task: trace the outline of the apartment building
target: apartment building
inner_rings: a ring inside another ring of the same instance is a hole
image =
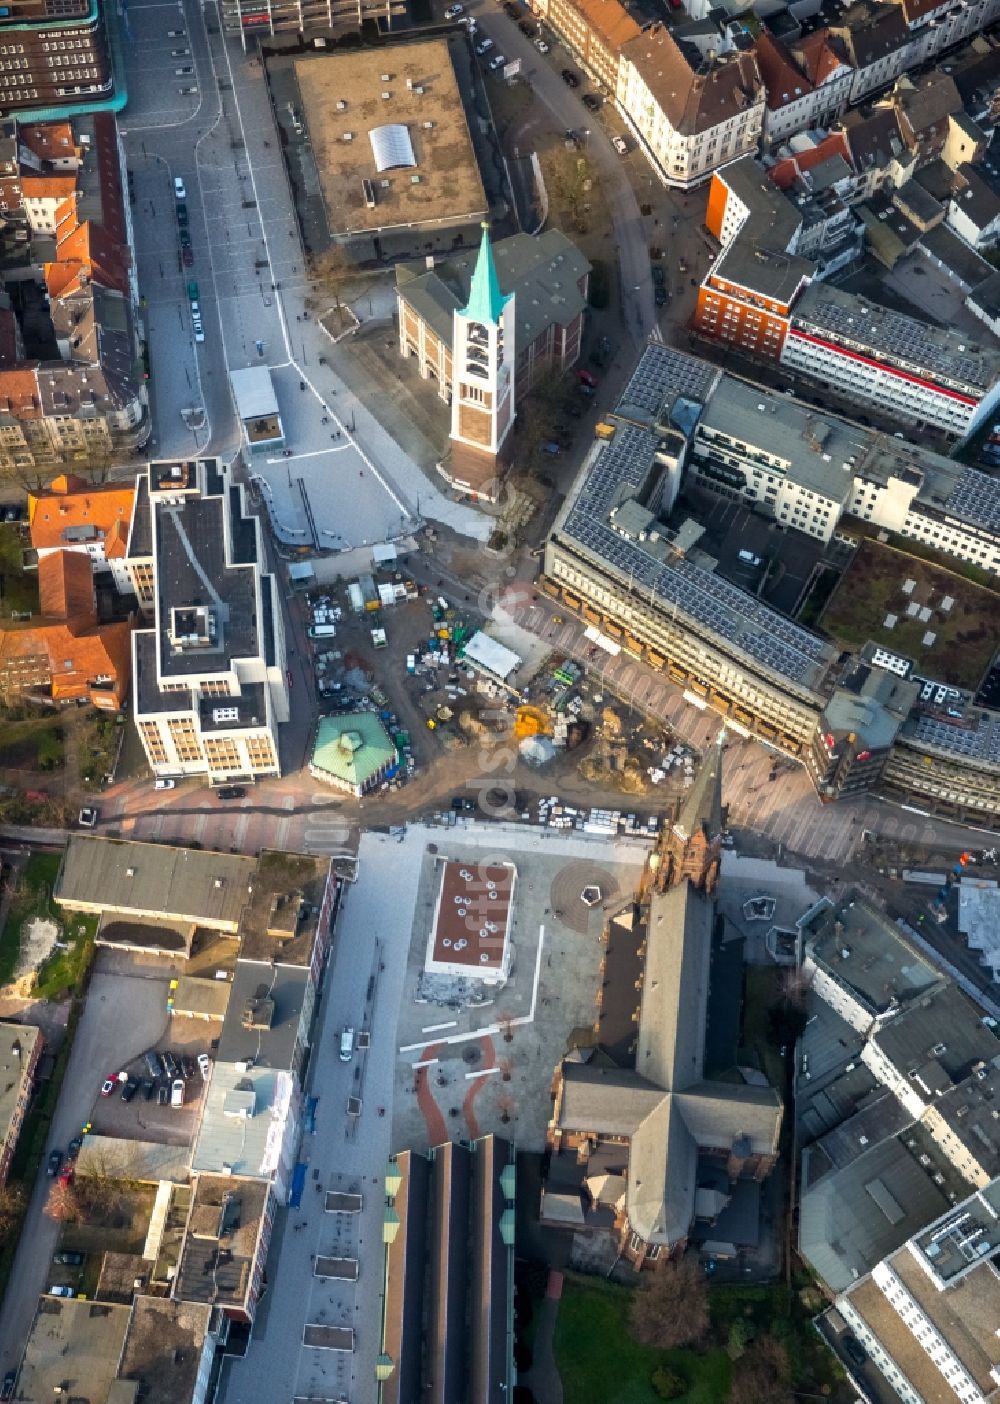
[[[98,0],[13,0],[0,19],[0,109],[5,114],[54,109],[92,108],[111,103],[114,84],[110,53]]]
[[[881,781],[901,728],[921,693],[920,684],[870,660],[867,655],[878,652],[867,647],[860,657],[850,660],[839,683],[822,712],[811,751],[806,756],[806,768],[820,797],[831,800],[869,791]]]
[[[762,139],[765,146],[775,146],[797,132],[830,125],[848,106],[855,71],[826,28],[819,28],[789,44],[783,43],[762,27],[754,46],[754,51],[767,94]]]
[[[836,41],[854,72],[849,97],[850,106],[858,104],[868,95],[894,81],[911,63],[910,33],[902,5],[881,0],[858,0],[829,25],[830,38]]]
[[[35,123],[16,129],[16,173],[4,181],[4,220],[24,250],[24,261],[3,279],[8,302],[0,312],[6,352],[0,359],[0,470],[10,474],[43,474],[82,463],[110,465],[119,456],[129,457],[148,437],[149,425],[137,280],[131,252],[131,222],[126,191],[124,155],[114,117],[108,113],[76,116],[71,122]]]
[[[882,788],[891,796],[913,801],[959,819],[1000,815],[1000,713],[968,704],[950,709],[959,715],[942,714],[940,709],[917,712],[902,726],[882,776]]]
[[[918,321],[826,284],[805,288],[795,304],[780,355],[781,364],[845,395],[853,401],[873,404],[913,430],[931,426],[959,439],[969,435],[993,412],[1000,398],[1000,352],[973,343],[963,334]]]
[[[34,1088],[34,1079],[44,1042],[41,1030],[30,1024],[18,1024],[0,1021],[0,1190],[6,1184],[14,1152]]]
[[[724,41],[714,35],[706,53],[694,42],[680,38],[662,25],[655,25],[623,44],[616,94],[618,108],[663,184],[680,189],[693,188],[706,180],[714,169],[758,147],[763,126],[766,93],[754,54],[742,51],[720,52]]]
[[[640,27],[619,0],[532,0],[532,11],[557,31],[583,70],[611,96],[616,92],[620,65],[620,52],[623,45],[640,34]]]
[[[133,637],[134,715],[150,766],[156,776],[207,775],[213,786],[280,774],[278,728],[288,717],[285,645],[281,609],[274,577],[265,571],[260,522],[245,511],[243,486],[232,483],[226,468],[216,458],[191,462],[151,462],[147,474],[155,603],[154,627],[137,630]]]
[[[128,697],[131,677],[130,656],[131,622],[122,619],[100,622],[90,561],[83,555],[69,551],[57,551],[44,557],[38,564],[40,614],[29,619],[7,621],[0,630],[0,694],[8,699],[24,697],[60,705],[89,702],[103,710],[120,710]]]
[[[86,556],[94,573],[112,572],[120,589],[128,589],[120,563],[127,549],[128,529],[134,506],[135,489],[132,483],[113,483],[93,484],[76,474],[59,474],[46,488],[28,491],[27,512],[32,548],[40,562],[51,554],[65,551]]]
[[[830,1316],[840,1317],[861,1344],[885,1385],[901,1400],[934,1399],[944,1404],[985,1404],[995,1397],[1000,1380],[1000,1343],[993,1325],[1000,1317],[1000,1278],[996,1269],[1000,1243],[1000,1179],[994,1178],[909,1237],[902,1246],[878,1262],[871,1272],[840,1295]],[[980,1129],[988,1141],[995,1139],[994,1122],[988,1116]]]

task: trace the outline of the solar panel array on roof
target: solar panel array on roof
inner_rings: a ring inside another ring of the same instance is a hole
[[[962,756],[1000,764],[1000,717],[994,714],[984,714],[973,727],[927,715],[921,717],[915,725],[913,734],[917,740]]]
[[[966,468],[948,497],[946,503],[946,510],[963,519],[1000,533],[1000,484],[986,474],[971,468]]]
[[[653,415],[657,414],[665,401],[671,401],[680,396],[697,401],[705,400],[720,373],[714,366],[665,346],[651,344],[646,347],[621,397],[622,407],[634,407]]]
[[[924,375],[932,374],[959,387],[985,390],[997,377],[997,357],[994,353],[986,354],[978,346],[969,351],[955,334],[837,291],[825,288],[807,292],[796,311],[795,320],[876,354],[880,352]]]
[[[620,428],[612,444],[601,452],[565,523],[564,531],[629,582],[638,594],[649,591],[649,596],[683,611],[686,615],[778,673],[808,685],[818,669],[829,661],[829,650],[824,641],[786,619],[730,583],[686,561],[666,565],[641,545],[619,536],[607,523],[608,512],[624,486],[635,490],[645,477],[652,457],[649,437],[642,429]]]

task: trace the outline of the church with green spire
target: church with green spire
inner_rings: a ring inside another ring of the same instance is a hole
[[[440,261],[428,259],[425,265],[399,265],[396,270],[400,354],[417,359],[421,377],[437,383],[439,397],[450,406],[449,448],[437,467],[449,483],[471,497],[495,502],[508,462],[518,401],[544,370],[569,370],[578,360],[582,342],[590,265],[573,243],[557,229],[536,236],[519,234],[493,242],[488,225],[483,224],[477,248]]]

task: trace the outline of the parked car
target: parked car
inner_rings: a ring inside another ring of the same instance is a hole
[[[216,790],[217,797],[221,800],[231,800],[240,799],[245,796],[245,789],[240,786],[224,786]]]
[[[114,1091],[117,1084],[117,1079],[107,1078],[102,1084],[100,1094],[103,1097],[110,1097]]]
[[[353,1053],[354,1041],[354,1031],[353,1027],[346,1027],[341,1034],[340,1041],[339,1056],[341,1061],[346,1062],[350,1061]]]
[[[204,343],[205,337],[203,325],[200,319],[193,319],[194,341],[199,344]]]
[[[75,1166],[72,1161],[67,1161],[62,1165],[57,1178],[57,1183],[62,1186],[68,1186],[71,1182],[75,1173]]]
[[[157,1090],[157,1105],[162,1106],[167,1104],[169,1100],[169,1089],[165,1084],[161,1084]]]
[[[657,307],[663,307],[668,301],[666,290],[661,286],[657,286],[654,291],[654,300]]]
[[[82,1266],[85,1260],[85,1256],[82,1252],[66,1250],[54,1253],[53,1262],[62,1266]]]
[[[209,1057],[206,1053],[200,1053],[197,1058],[197,1062],[198,1068],[203,1079],[207,1081],[211,1067],[211,1061]]]
[[[456,3],[449,6],[444,13],[446,19],[454,19],[464,13],[464,5]]]
[[[841,1338],[841,1343],[846,1354],[853,1364],[860,1367],[867,1363],[868,1357],[867,1353],[855,1335],[850,1332],[845,1332]]]
[[[177,1078],[171,1083],[170,1100],[170,1105],[175,1108],[183,1106],[185,1098],[185,1085],[183,1079]]]
[[[571,88],[576,89],[579,85],[579,78],[570,70],[564,68],[561,72],[562,80]]]
[[[187,225],[189,219],[187,207],[184,202],[178,202],[175,209],[176,217],[179,225]]]
[[[186,200],[186,191],[184,183],[181,178],[177,177],[174,180],[174,186],[175,200],[182,201]]]
[[[549,53],[549,46],[543,38],[539,37],[533,41],[536,48],[542,55]]]
[[[129,1077],[122,1087],[121,1094],[121,1100],[127,1103],[133,1099],[139,1087],[139,1083],[136,1079]]]
[[[172,1052],[166,1050],[161,1055],[163,1062],[164,1068],[167,1078],[173,1080],[179,1073],[179,1069],[177,1061]]]
[[[94,807],[84,807],[79,811],[78,822],[81,827],[90,828],[95,828],[99,815],[98,810]]]
[[[16,1370],[12,1369],[7,1371],[0,1386],[0,1401],[8,1401],[12,1399],[16,1382]]]
[[[176,786],[176,782],[171,779],[157,779],[154,783],[154,790],[159,791],[166,791],[173,790]]]
[[[49,1154],[47,1165],[47,1175],[54,1178],[59,1169],[63,1159],[62,1151],[55,1149]]]
[[[616,136],[612,138],[612,144],[617,153],[623,156],[628,153],[628,146],[624,138],[620,136]]]
[[[155,1079],[162,1075],[164,1069],[163,1062],[159,1053],[154,1050],[148,1050],[144,1055],[144,1059],[149,1076]]]
[[[195,1075],[195,1064],[192,1058],[187,1055],[182,1055],[180,1059],[180,1064],[181,1074],[184,1080],[190,1080]]]
[[[652,276],[654,284],[661,287],[665,285],[666,278],[665,271],[661,265],[657,264],[652,264]]]
[[[583,94],[582,101],[585,107],[590,111],[595,113],[600,110],[602,104],[599,96],[593,93]]]
[[[488,66],[489,70],[494,72],[501,68],[507,61],[504,55],[500,54],[497,54],[489,61]]]
[[[477,55],[482,56],[489,52],[494,46],[494,42],[491,38],[486,37],[475,46],[475,51]]]
[[[581,383],[595,390],[599,383],[598,378],[591,372],[585,368],[581,368],[576,371],[577,378]]]
[[[67,1158],[75,1160],[79,1153],[82,1146],[82,1137],[75,1137],[70,1142],[67,1149]]]
[[[185,267],[191,267],[194,261],[193,252],[190,246],[182,248],[182,261]]]
[[[60,1285],[53,1285],[49,1290],[49,1295],[64,1298],[74,1298],[76,1294],[73,1288]]]

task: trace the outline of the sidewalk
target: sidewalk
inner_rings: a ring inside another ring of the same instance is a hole
[[[532,1390],[537,1404],[563,1404],[563,1387],[554,1356],[554,1336],[563,1282],[562,1274],[556,1271],[550,1271],[545,1297],[538,1308],[537,1326],[535,1335],[532,1366],[522,1381]]]

